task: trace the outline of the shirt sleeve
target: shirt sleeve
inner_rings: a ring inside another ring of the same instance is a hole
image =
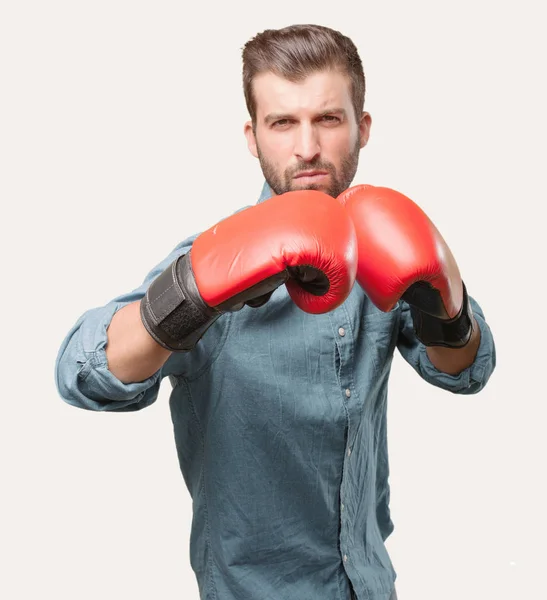
[[[469,297],[473,314],[481,332],[480,344],[474,362],[467,368],[456,375],[451,375],[438,370],[432,363],[427,355],[426,348],[417,338],[415,334],[409,305],[401,300],[401,316],[399,336],[397,346],[402,356],[416,371],[423,379],[433,385],[457,394],[473,394],[482,390],[488,381],[496,365],[496,350],[492,333],[485,319],[483,311],[479,305],[473,298]]]
[[[103,306],[90,309],[81,315],[65,337],[58,352],[55,364],[55,381],[58,393],[65,402],[76,407],[96,411],[135,411],[151,405],[157,398],[162,377],[161,369],[145,380],[137,383],[123,383],[109,371],[106,357],[107,329],[115,313],[124,306],[142,298],[152,281],[162,272],[179,256],[188,252],[198,234],[188,238],[175,247],[173,251],[150,271],[140,286],[132,291],[118,296]]]

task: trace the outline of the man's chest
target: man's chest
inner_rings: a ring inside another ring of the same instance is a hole
[[[190,376],[185,379],[185,388],[195,400],[195,409],[204,423],[210,423],[212,418],[220,419],[225,424],[234,418],[249,429],[283,431],[299,426],[312,431],[314,427],[324,428],[325,422],[337,428],[347,424],[348,418],[362,411],[363,404],[378,392],[378,380],[388,372],[396,337],[397,315],[381,313],[367,305],[368,300],[357,289],[342,306],[328,313],[316,315],[307,314],[296,307],[282,290],[278,290],[266,306],[255,309],[247,307],[229,317],[223,330],[219,329],[205,342],[218,344],[217,354],[206,368],[190,368]]]

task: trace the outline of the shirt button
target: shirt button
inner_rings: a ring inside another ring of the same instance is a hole
[[[345,391],[345,394],[348,399],[351,395],[351,391],[348,387]]]
[[[341,509],[343,512],[344,508],[345,508],[343,502],[341,505]]]
[[[345,329],[342,327],[340,327],[338,331],[338,332],[341,337],[345,336]]]
[[[343,558],[344,562],[347,562],[348,558],[346,554],[345,553]]]
[[[347,452],[348,458],[351,454],[351,448],[348,448]]]

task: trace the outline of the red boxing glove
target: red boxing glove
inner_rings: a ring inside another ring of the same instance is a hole
[[[392,189],[367,185],[358,185],[346,190],[338,198],[348,211],[355,225],[358,247],[358,261],[357,280],[374,304],[382,311],[390,311],[400,298],[409,303],[417,337],[427,346],[462,347],[469,341],[472,331],[472,313],[465,287],[455,260],[448,246],[437,229],[420,207],[407,197]]]
[[[237,302],[246,302],[257,296],[256,289],[262,295],[285,283],[292,300],[303,310],[310,313],[324,313],[340,305],[348,296],[354,283],[357,266],[357,249],[355,232],[351,219],[336,200],[323,192],[313,190],[289,191],[233,215],[201,234],[195,241],[191,250],[192,268],[200,295],[207,305],[232,310]]]
[[[357,245],[354,226],[348,213],[336,199],[320,191],[302,190],[279,195],[234,214],[199,235],[188,253],[179,257],[152,282],[141,302],[141,319],[148,332],[158,344],[169,350],[184,351],[191,350],[216,319],[226,312],[240,310],[245,304],[257,308],[267,302],[275,289],[284,284],[296,305],[308,313],[324,313],[337,307],[347,298],[353,286],[357,267]]]

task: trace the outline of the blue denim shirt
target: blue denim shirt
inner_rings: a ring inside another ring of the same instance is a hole
[[[96,411],[126,411],[144,409],[156,400],[161,380],[168,378],[172,386],[170,406],[181,471],[194,504],[189,556],[203,600],[349,600],[352,587],[358,600],[387,600],[393,590],[396,573],[383,543],[393,530],[390,509],[389,465],[386,438],[387,385],[395,347],[422,378],[434,385],[457,394],[479,393],[495,367],[495,344],[478,303],[471,297],[472,308],[483,335],[475,363],[455,377],[438,371],[430,362],[424,348],[415,338],[408,306],[402,301],[389,313],[378,311],[356,283],[348,299],[339,308],[322,315],[309,315],[296,307],[282,285],[264,307],[222,315],[190,353],[173,353],[160,371],[140,383],[122,384],[108,369],[105,352],[107,328],[116,310],[141,298],[152,280],[179,255],[189,250],[197,234],[183,241],[147,275],[141,286],[81,315],[60,346],[54,371],[59,395],[70,405]],[[266,183],[258,202],[266,201],[272,194]]]

